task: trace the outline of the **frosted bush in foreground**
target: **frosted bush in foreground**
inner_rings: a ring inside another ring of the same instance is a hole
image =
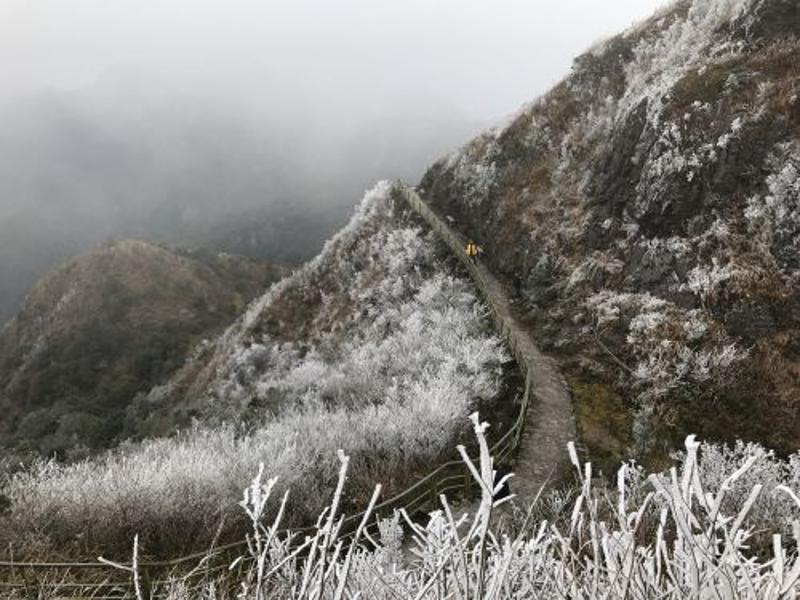
[[[783,487],[800,492],[800,454],[795,454],[784,460],[776,456],[774,452],[752,442],[748,443],[739,440],[734,445],[704,444],[700,453],[698,461],[701,484],[706,489],[716,491],[727,485],[725,507],[729,512],[735,505],[741,505],[755,486],[761,486],[762,492],[748,517],[748,524],[757,531],[782,531],[786,534],[791,534],[794,523],[800,519],[800,508],[790,495],[780,491]],[[736,481],[726,482],[730,474],[749,462],[753,464]],[[677,456],[682,461],[686,460],[686,453]]]
[[[640,469],[626,465],[619,470],[615,492],[594,488],[590,463],[580,464],[573,447],[569,448],[579,487],[565,520],[529,520],[518,535],[496,531],[490,526],[502,500],[495,499],[504,480],[498,480],[484,437],[485,426],[473,415],[474,429],[479,441],[480,463],[475,465],[461,452],[482,492],[473,515],[459,515],[442,495],[440,509],[430,514],[426,523],[416,522],[400,511],[410,537],[407,555],[401,555],[397,517],[382,524],[380,540],[367,535],[364,527],[372,515],[364,517],[352,545],[342,543],[340,510],[349,460],[340,455],[340,477],[332,505],[321,514],[316,533],[289,543],[292,535],[278,534],[280,518],[264,521],[265,497],[275,493],[276,481],[256,478],[241,502],[253,522],[249,555],[236,560],[234,566],[250,565],[242,579],[213,581],[191,589],[181,586],[173,588],[173,600],[228,598],[222,590],[235,588],[240,599],[415,599],[438,600],[551,598],[564,599],[736,598],[759,599],[795,598],[800,590],[800,561],[794,548],[798,538],[787,540],[779,530],[771,532],[771,549],[760,554],[752,550],[753,532],[747,523],[766,490],[757,482],[731,497],[730,491],[759,473],[760,453],[722,462],[727,469],[713,485],[705,486],[700,455],[709,450],[689,436],[682,462],[664,474],[645,476]],[[799,500],[790,488],[779,485],[772,490],[797,507]],[[800,526],[795,520],[793,530],[800,532]]]

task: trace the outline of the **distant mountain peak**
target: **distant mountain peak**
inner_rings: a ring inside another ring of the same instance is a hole
[[[133,239],[112,241],[64,264],[38,282],[30,292],[20,313],[0,331],[0,431],[7,445],[48,453],[65,453],[107,446],[124,432],[124,411],[135,395],[166,378],[182,364],[191,346],[228,324],[254,296],[285,272],[280,269],[238,257],[172,249]],[[74,423],[82,423],[80,432],[73,428]]]

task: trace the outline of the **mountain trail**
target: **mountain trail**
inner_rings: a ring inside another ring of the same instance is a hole
[[[409,205],[441,238],[464,265],[470,276],[481,292],[490,309],[497,328],[507,340],[517,361],[526,377],[526,394],[528,402],[520,448],[515,462],[514,477],[510,484],[518,505],[524,509],[535,499],[541,487],[549,481],[556,480],[568,470],[567,443],[576,440],[576,427],[571,397],[567,385],[554,360],[540,351],[531,333],[514,314],[513,301],[506,286],[479,260],[474,262],[466,255],[465,248],[468,240],[436,214],[419,194],[412,188],[404,187],[404,195]]]

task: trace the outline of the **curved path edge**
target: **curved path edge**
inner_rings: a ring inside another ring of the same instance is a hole
[[[535,499],[542,486],[561,477],[570,469],[566,444],[576,440],[576,426],[571,396],[566,382],[555,361],[540,351],[531,333],[514,316],[506,288],[481,261],[472,262],[465,254],[467,238],[447,224],[414,189],[404,184],[399,184],[400,191],[410,208],[422,218],[449,248],[464,266],[489,307],[496,327],[506,340],[525,377],[524,403],[527,407],[511,488],[523,506]]]

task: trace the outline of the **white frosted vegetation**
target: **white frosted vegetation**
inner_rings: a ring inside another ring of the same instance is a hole
[[[800,142],[796,142],[780,144],[769,158],[766,165],[770,172],[765,182],[769,192],[762,196],[755,196],[749,200],[745,215],[751,229],[758,237],[759,241],[768,247],[783,237],[794,250],[794,260],[800,260]],[[795,269],[790,265],[780,264],[779,268],[786,274],[790,276]]]
[[[314,339],[278,344],[265,335],[259,338],[244,335],[233,344],[227,343],[215,393],[217,403],[236,403],[243,399],[280,399],[283,404],[297,405],[307,399],[321,399],[336,406],[380,403],[388,390],[407,395],[410,388],[436,373],[453,379],[465,397],[488,398],[494,393],[498,361],[504,354],[496,338],[483,334],[482,308],[468,283],[448,272],[434,272],[434,238],[414,226],[391,226],[389,199],[372,195],[365,201],[373,205],[373,218],[384,224],[362,239],[352,227],[340,234],[339,243],[352,246],[349,255],[343,259],[361,263],[351,274],[343,273],[346,283],[334,297],[325,296],[314,322],[334,323],[330,330],[320,327]],[[319,266],[313,263],[297,276],[301,286],[313,286],[314,270],[331,267],[324,254]],[[353,268],[349,265],[334,265],[336,272]],[[262,310],[269,312],[269,303]]]
[[[742,48],[727,42],[720,43],[716,34],[746,12],[753,4],[755,0],[692,0],[686,19],[675,19],[672,24],[653,36],[645,36],[634,49],[635,59],[626,66],[626,93],[620,101],[620,117],[624,117],[643,100],[648,100],[648,119],[654,127],[659,123],[662,107],[662,100],[672,89],[676,82],[690,70],[708,64],[709,58],[717,59],[726,55],[733,55]]]
[[[623,94],[613,93],[607,76],[596,86],[586,86],[580,77],[570,77],[564,81],[571,94],[568,101],[578,101],[581,109],[566,123],[553,122],[545,116],[564,103],[564,98],[546,96],[524,107],[512,120],[512,125],[525,119],[527,131],[522,137],[525,146],[534,151],[544,150],[553,160],[551,175],[561,188],[574,187],[580,197],[591,183],[582,162],[589,147],[596,156],[609,149],[612,136],[630,119],[633,112],[645,102],[647,127],[660,133],[658,141],[647,149],[647,155],[635,157],[644,164],[643,176],[637,184],[637,207],[640,213],[656,200],[662,179],[673,174],[682,174],[690,183],[705,165],[715,163],[720,155],[741,133],[745,119],[738,117],[730,123],[730,130],[721,136],[701,141],[685,139],[681,128],[687,123],[673,122],[664,117],[664,106],[669,103],[676,83],[695,70],[701,79],[708,64],[738,57],[746,49],[742,42],[732,42],[724,32],[753,10],[757,0],[694,0],[689,3],[687,16],[677,15],[674,9],[665,10],[664,17],[654,26],[650,20],[647,28],[635,28],[624,35],[637,40],[632,52],[633,57],[623,65],[625,81]],[[498,153],[497,138],[509,129],[485,134],[446,158],[444,165],[459,185],[464,204],[484,203],[490,189],[502,177],[496,161]],[[610,43],[602,43],[590,52],[596,59],[609,61]],[[695,102],[691,110],[703,113],[713,108],[707,103]],[[683,119],[690,123],[693,114],[687,113]]]
[[[451,174],[458,183],[451,198],[470,205],[488,196],[464,192],[471,177],[492,168],[492,184],[497,190],[497,223],[505,223],[511,210],[520,212],[520,227],[530,229],[530,254],[558,257],[551,290],[560,294],[552,301],[532,293],[530,302],[558,317],[566,305],[574,308],[573,323],[582,322],[587,307],[593,326],[582,331],[595,337],[608,330],[610,350],[627,367],[621,380],[633,384],[639,398],[667,397],[672,390],[706,382],[725,382],[745,358],[759,359],[758,343],[746,349],[741,322],[727,316],[747,314],[749,303],[772,294],[792,295],[800,263],[800,155],[796,142],[776,144],[765,166],[746,164],[766,123],[774,119],[779,132],[782,115],[776,100],[782,93],[793,105],[798,99],[785,89],[792,73],[776,58],[793,51],[796,41],[766,42],[766,48],[741,41],[763,8],[762,0],[691,0],[672,4],[655,19],[597,47],[576,61],[572,74],[541,99],[525,107],[505,130],[477,140],[447,160],[445,184]],[[764,190],[751,198],[745,211],[742,188]],[[529,271],[521,276],[535,279],[535,271],[522,259],[515,266]]]
[[[97,459],[66,466],[48,462],[14,477],[4,491],[12,503],[11,522],[22,531],[34,531],[63,540],[79,535],[120,544],[136,531],[145,540],[176,536],[207,541],[221,515],[230,513],[239,490],[263,461],[266,474],[295,491],[288,515],[295,523],[316,515],[337,477],[336,452],[341,448],[351,456],[358,480],[351,484],[366,494],[375,480],[401,482],[451,456],[458,438],[465,433],[466,417],[479,401],[491,400],[499,390],[500,364],[508,358],[505,350],[488,328],[483,308],[468,281],[436,262],[433,236],[402,220],[393,206],[388,185],[381,185],[367,195],[351,224],[325,247],[322,255],[252,305],[243,320],[230,329],[214,349],[219,355],[211,400],[219,415],[236,416],[244,405],[259,399],[273,401],[271,411],[246,432],[228,424],[217,428],[198,427],[170,439],[151,440],[115,451]],[[309,318],[332,324],[343,307],[348,308],[340,319],[344,333],[321,327],[312,338],[278,343],[256,329],[282,292],[292,287],[313,286],[321,267],[337,272],[343,288]],[[368,273],[380,275],[375,281],[360,281]]]
[[[592,255],[588,257],[572,271],[567,281],[567,288],[569,289],[587,281],[591,281],[609,275],[613,276],[623,272],[624,264],[621,260],[600,251],[595,251]]]
[[[729,513],[735,511],[734,507],[743,505],[754,488],[759,485],[762,491],[748,516],[747,524],[756,531],[792,534],[793,528],[800,518],[800,508],[793,497],[785,492],[784,488],[796,493],[800,492],[800,453],[796,453],[785,459],[776,456],[775,452],[755,443],[738,440],[733,445],[703,444],[699,454],[698,465],[699,478],[704,489],[716,491],[726,489],[725,508]],[[745,465],[749,465],[746,471],[734,481],[728,481],[729,477]],[[686,461],[686,453],[677,456],[681,462]]]
[[[747,352],[741,348],[701,309],[686,310],[660,298],[647,294],[622,294],[604,291],[590,297],[586,305],[594,316],[596,328],[620,327],[625,331],[627,346],[637,361],[630,371],[641,400],[652,400],[663,396],[673,389],[715,380],[722,381],[731,373],[731,369],[747,356]]]
[[[730,265],[721,265],[717,259],[713,257],[711,265],[697,265],[688,273],[686,283],[681,285],[680,289],[688,290],[697,295],[702,299],[706,300],[715,294],[721,284],[731,279],[735,272],[735,268]]]
[[[731,450],[697,442],[692,435],[686,441],[685,452],[668,472],[649,474],[633,463],[620,467],[615,488],[597,489],[590,463],[580,464],[573,447],[568,448],[575,468],[576,488],[553,514],[538,505],[519,531],[497,531],[488,526],[502,501],[495,498],[503,480],[496,474],[483,437],[483,427],[474,422],[481,449],[479,465],[468,460],[474,479],[481,485],[481,498],[473,514],[460,515],[442,495],[440,507],[420,523],[402,512],[382,522],[377,539],[358,529],[355,544],[341,545],[337,524],[342,496],[334,495],[330,512],[319,518],[319,529],[292,550],[284,536],[273,534],[281,522],[265,518],[260,509],[266,496],[276,495],[275,481],[256,477],[241,503],[253,521],[250,554],[235,562],[252,565],[246,578],[233,581],[242,600],[272,598],[295,600],[317,599],[434,600],[479,598],[486,600],[558,599],[617,600],[709,598],[773,600],[796,597],[800,590],[800,561],[795,550],[800,530],[800,500],[796,495],[799,474],[795,458],[782,463],[757,446],[741,444]],[[199,597],[221,600],[219,583],[191,592],[179,584],[173,588],[173,600]],[[347,456],[341,456],[341,485],[346,492],[345,476],[352,467]],[[406,523],[410,539],[405,543],[401,521]]]
[[[495,158],[499,150],[496,143],[496,131],[485,133],[478,139],[459,151],[451,153],[446,159],[445,167],[453,173],[455,179],[462,188],[464,195],[464,201],[469,204],[479,204],[485,201],[497,178],[497,169]]]
[[[275,285],[265,294],[251,303],[243,317],[224,334],[221,345],[235,352],[238,347],[245,343],[252,328],[256,325],[266,309],[286,288],[301,285],[313,285],[313,278],[322,267],[325,261],[333,253],[334,248],[352,243],[362,230],[370,224],[387,218],[390,210],[388,197],[391,191],[391,182],[381,181],[365,193],[364,197],[357,207],[353,216],[345,227],[326,243],[322,251],[299,271]]]

